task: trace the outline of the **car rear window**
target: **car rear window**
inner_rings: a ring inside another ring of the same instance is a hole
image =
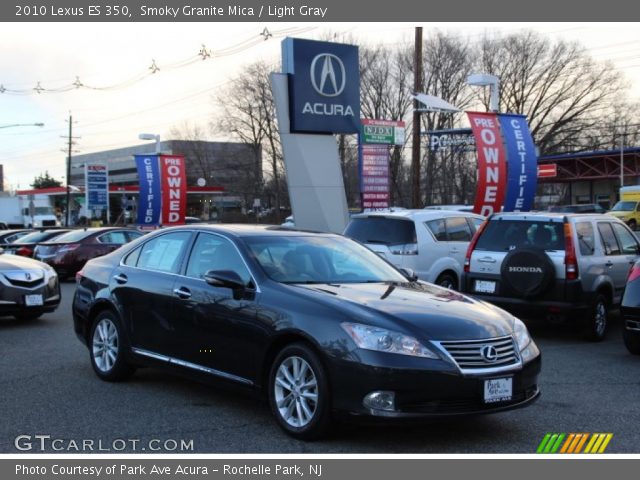
[[[348,237],[355,239],[363,243],[374,243],[390,245],[409,244],[417,242],[414,222],[410,220],[382,217],[353,218],[344,233]]]
[[[557,222],[531,221],[495,220],[488,223],[483,233],[478,240],[475,249],[485,251],[508,251],[517,248],[530,247],[553,251],[564,250],[564,230],[563,223]]]

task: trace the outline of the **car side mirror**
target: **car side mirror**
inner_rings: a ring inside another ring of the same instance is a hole
[[[234,298],[244,292],[246,287],[242,279],[235,271],[227,270],[209,270],[204,275],[204,279],[206,283],[214,287],[229,288],[234,291]]]
[[[418,280],[418,277],[412,269],[408,268],[399,268],[400,272],[411,282],[414,282]]]

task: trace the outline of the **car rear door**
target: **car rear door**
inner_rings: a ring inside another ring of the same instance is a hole
[[[471,228],[465,217],[447,217],[445,220],[449,252],[449,256],[456,260],[461,267],[463,265],[468,245],[473,235]]]
[[[598,222],[597,226],[605,255],[603,259],[605,273],[610,277],[614,285],[614,301],[620,298],[625,285],[628,273],[631,266],[631,259],[636,257],[623,253],[621,246],[614,231],[612,223],[608,222]]]
[[[192,237],[192,231],[175,231],[156,236],[127,255],[121,264],[114,269],[110,282],[110,291],[120,307],[128,327],[132,346],[139,353],[149,356],[156,354],[167,355],[171,350],[171,344],[176,340],[170,318],[174,297],[173,289],[176,276],[181,269],[187,247]]]

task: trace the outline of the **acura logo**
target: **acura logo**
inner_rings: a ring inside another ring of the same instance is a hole
[[[318,94],[327,97],[336,97],[342,93],[346,84],[346,74],[344,65],[341,59],[333,54],[327,53],[323,53],[316,56],[311,63],[310,70],[310,76],[313,87]]]
[[[486,362],[491,362],[489,363],[495,362],[498,358],[498,353],[495,347],[491,345],[484,345],[481,349],[480,351],[481,355]]]

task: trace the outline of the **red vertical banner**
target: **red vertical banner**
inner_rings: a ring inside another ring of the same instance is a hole
[[[493,113],[487,113],[467,112],[476,143],[478,162],[478,179],[473,212],[486,216],[496,212],[500,212],[505,196],[507,174],[506,157],[497,114]]]
[[[187,188],[185,162],[184,156],[178,155],[160,155],[161,184],[162,188],[162,225],[180,225],[185,223]]]

